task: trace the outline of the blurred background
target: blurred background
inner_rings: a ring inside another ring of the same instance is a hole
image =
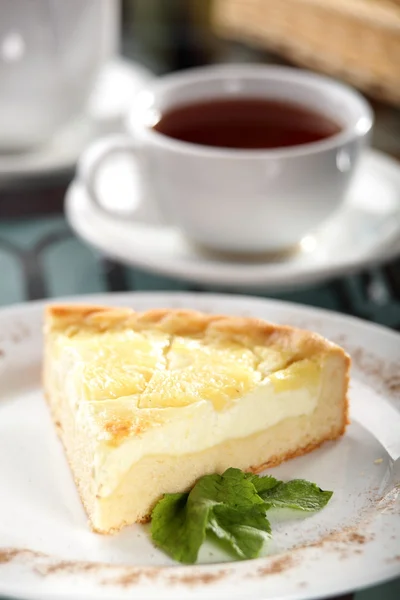
[[[222,288],[187,282],[120,264],[85,244],[72,232],[63,215],[65,193],[74,176],[76,162],[87,146],[103,135],[124,130],[124,119],[133,97],[148,78],[195,66],[216,63],[249,62],[265,64],[287,64],[324,73],[357,87],[371,102],[377,116],[372,145],[398,162],[400,155],[400,0],[117,0],[92,0],[65,2],[53,0],[1,0],[0,45],[2,87],[0,97],[0,126],[13,137],[16,128],[28,130],[26,123],[38,125],[34,107],[48,105],[55,123],[62,122],[62,130],[28,150],[0,151],[0,268],[3,284],[0,293],[0,304],[45,297],[113,290],[180,289],[203,290]],[[237,292],[251,292],[331,308],[400,329],[400,267],[396,257],[382,266],[373,264],[340,277],[332,275],[329,281],[281,292],[270,288],[255,289],[230,286]],[[51,89],[41,97],[35,86],[40,74],[57,72],[61,78],[59,84],[71,87],[71,79],[78,83],[71,102],[65,93]],[[27,48],[36,47],[40,43],[38,65],[28,64],[30,75],[19,74],[20,80],[13,81],[6,79],[27,63]],[[37,24],[36,37],[30,41],[34,20],[43,19]],[[68,60],[61,67],[55,60],[59,53]],[[51,34],[43,29],[46,19],[52,24]],[[59,113],[53,115],[54,106],[61,107]]]
[[[349,0],[345,2],[333,0],[170,0],[99,0],[97,14],[92,15],[92,25],[86,29],[86,39],[98,54],[96,58],[107,63],[113,55],[119,55],[159,75],[199,65],[232,62],[250,62],[294,65],[325,73],[358,87],[371,101],[376,112],[376,124],[372,145],[400,159],[400,2],[396,0]],[[36,168],[35,159],[27,159],[20,169],[4,156],[0,167],[0,216],[22,215],[44,211],[61,211],[65,186],[72,179],[74,162],[72,155],[45,169],[46,157],[40,157],[41,164]],[[30,179],[43,190],[34,202],[26,202],[25,188],[21,195],[18,188]],[[7,52],[17,58],[20,39],[12,36],[3,39],[3,58],[7,58]],[[124,99],[108,98],[110,111],[124,108]],[[2,11],[10,1],[15,7],[21,0],[2,0]],[[96,98],[97,104],[92,110],[102,111],[101,98]],[[75,72],[75,77],[82,79],[82,72]],[[94,83],[104,86],[104,78]],[[105,35],[99,37],[101,28]]]

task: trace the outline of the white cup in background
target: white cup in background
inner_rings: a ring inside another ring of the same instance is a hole
[[[106,60],[117,51],[119,31],[119,0],[0,0],[0,152],[14,152],[29,149],[48,140],[73,117],[82,111],[87,100],[99,69]]]
[[[96,183],[99,172],[112,155],[119,153],[131,155],[131,160],[140,166],[145,202],[154,202],[161,214],[193,241],[207,248],[226,252],[253,253],[284,250],[298,243],[302,237],[325,221],[341,206],[361,153],[368,140],[373,124],[373,113],[368,103],[358,92],[331,79],[312,73],[284,67],[244,65],[202,67],[165,76],[155,81],[139,94],[130,114],[127,137],[103,139],[82,158],[79,167],[79,177],[94,204],[117,219],[116,212],[102,205],[96,193]],[[332,119],[342,127],[339,133],[315,143],[266,150],[228,149],[193,144],[171,138],[153,129],[159,115],[173,107],[207,98],[259,97],[298,103]]]

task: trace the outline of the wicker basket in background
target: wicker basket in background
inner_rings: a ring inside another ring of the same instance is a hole
[[[213,26],[218,34],[223,37],[256,44],[271,50],[297,64],[343,79],[373,97],[400,106],[400,0],[214,0],[212,15]]]

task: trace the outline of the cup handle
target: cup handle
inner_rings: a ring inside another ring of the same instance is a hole
[[[136,211],[137,207],[131,211],[116,211],[105,206],[99,199],[96,189],[96,182],[99,171],[109,159],[112,156],[116,154],[132,154],[135,160],[138,158],[139,144],[133,139],[127,135],[116,135],[100,140],[85,153],[78,164],[77,177],[79,183],[83,186],[90,201],[96,208],[115,218],[121,218],[125,219],[130,214]]]

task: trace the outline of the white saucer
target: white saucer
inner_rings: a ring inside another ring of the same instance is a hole
[[[400,254],[400,165],[392,159],[376,151],[369,151],[363,158],[343,208],[321,229],[303,239],[297,251],[284,256],[255,261],[227,259],[199,252],[174,228],[162,223],[150,210],[150,203],[142,202],[131,221],[110,217],[92,207],[80,183],[75,181],[68,190],[65,206],[67,218],[74,231],[85,241],[107,255],[123,263],[140,267],[153,272],[199,283],[220,286],[240,286],[287,289],[314,283],[356,270],[364,266],[381,262]],[[98,193],[102,203],[123,206],[140,202],[137,177],[126,157],[116,156],[98,177]]]
[[[146,81],[155,76],[151,72],[139,65],[121,58],[117,58],[105,65],[100,73],[89,98],[85,112],[72,122],[52,140],[47,144],[30,152],[8,155],[0,155],[0,182],[5,181],[9,182],[14,180],[55,174],[73,169],[82,151],[97,138],[109,133],[122,131],[124,121],[133,97]]]

